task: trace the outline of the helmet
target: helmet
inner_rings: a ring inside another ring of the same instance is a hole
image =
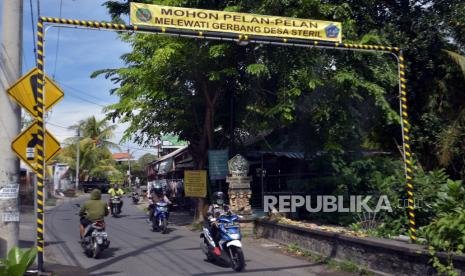
[[[213,203],[217,204],[218,205],[223,205],[225,200],[225,196],[223,192],[219,191],[213,194]]]
[[[162,195],[163,195],[163,189],[161,185],[160,184],[156,184],[152,187],[151,192],[152,193],[154,193],[159,196]]]

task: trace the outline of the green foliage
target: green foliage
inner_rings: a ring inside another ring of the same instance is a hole
[[[124,175],[121,171],[117,170],[113,171],[111,171],[108,175],[107,173],[107,177],[111,184],[122,184],[124,181]]]
[[[324,173],[334,175],[326,179],[314,179],[310,185],[303,185],[295,186],[296,191],[304,192],[310,194],[328,194],[348,196],[353,195],[370,195],[376,198],[382,195],[386,195],[390,202],[393,212],[383,212],[374,217],[375,228],[368,230],[359,219],[373,219],[373,216],[365,217],[355,214],[348,213],[325,215],[314,214],[313,218],[332,223],[350,226],[354,231],[369,231],[369,236],[384,237],[391,237],[407,233],[408,220],[406,215],[407,205],[405,185],[405,176],[403,170],[403,162],[386,156],[377,156],[362,158],[344,158],[338,154],[334,154],[330,157],[326,155],[317,168]],[[415,189],[416,221],[418,227],[426,226],[435,218],[446,212],[465,210],[465,190],[461,181],[452,181],[444,169],[429,171],[425,171],[414,161],[413,185]],[[419,232],[419,236],[423,235]]]
[[[462,72],[465,79],[465,56],[459,54],[455,52],[447,50],[444,50],[455,63],[459,66],[460,66]]]
[[[436,268],[439,273],[445,275],[458,275],[454,268],[452,258],[454,254],[462,255],[465,248],[465,210],[459,213],[455,212],[445,214],[441,214],[439,218],[434,220],[433,222],[424,229],[429,246],[429,251],[432,257],[432,263],[434,268]],[[446,253],[446,259],[444,264],[437,254],[440,250]]]
[[[465,247],[465,188],[462,181],[453,181],[448,179],[440,186],[435,188],[437,195],[434,199],[433,203],[431,207],[435,214],[431,223],[422,229],[429,245],[429,251],[432,257],[432,263],[439,273],[447,275],[458,275],[454,269],[452,258],[453,254],[463,254]],[[446,259],[444,264],[436,253],[442,251],[446,253]]]
[[[8,253],[7,258],[0,260],[0,275],[9,276],[22,276],[26,271],[34,262],[37,252],[35,247],[25,250],[23,250],[17,247],[13,247]]]
[[[454,212],[446,214],[442,214],[429,225],[424,230],[427,238],[430,245],[437,249],[443,250],[447,252],[455,252],[459,254],[462,254],[465,248],[465,211],[460,212]]]
[[[105,178],[109,172],[116,171],[115,164],[110,149],[119,149],[119,146],[108,140],[113,138],[113,133],[116,128],[116,125],[109,125],[107,120],[98,120],[93,116],[92,116],[69,128],[75,130],[80,129],[81,134],[80,138],[75,137],[66,139],[65,142],[66,145],[56,158],[59,162],[66,163],[70,166],[70,170],[75,173],[77,154],[77,148],[79,145],[80,155],[80,179],[85,179],[89,177]]]
[[[439,215],[452,212],[459,213],[465,210],[465,188],[462,181],[455,181],[448,179],[445,185],[437,188],[438,193],[437,194],[437,198],[432,207]]]
[[[137,162],[140,166],[142,169],[148,164],[153,161],[157,159],[157,156],[154,155],[150,153],[147,153],[143,155],[137,160]]]
[[[249,64],[247,67],[246,72],[249,74],[260,78],[261,77],[269,78],[270,77],[270,73],[268,68],[266,65],[262,64]]]

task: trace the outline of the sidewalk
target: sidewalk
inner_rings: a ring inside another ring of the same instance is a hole
[[[35,246],[36,234],[36,222],[34,210],[34,206],[26,205],[21,205],[20,208],[21,215],[20,216],[20,222],[19,245],[20,248],[28,248]],[[47,246],[47,239],[45,242],[45,262],[44,266],[46,271],[53,273],[51,275],[61,275],[86,276],[91,275],[86,270],[80,267],[64,265],[56,263],[56,258],[52,248]],[[62,204],[67,201],[74,199],[72,198],[59,198],[56,202],[56,206],[45,206],[45,214],[46,216],[48,211]],[[30,270],[35,271],[37,270],[37,266],[35,263]]]

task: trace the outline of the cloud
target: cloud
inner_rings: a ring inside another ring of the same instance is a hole
[[[108,91],[115,86],[110,81],[103,78],[90,79],[90,74],[99,69],[121,67],[123,65],[119,57],[124,53],[130,52],[131,48],[120,40],[116,32],[99,31],[71,28],[62,28],[60,32],[59,50],[57,55],[57,45],[58,33],[57,28],[51,28],[46,34],[45,55],[45,73],[51,77],[54,72],[56,63],[56,80],[62,87],[65,93],[65,98],[53,107],[48,119],[47,129],[61,141],[76,134],[65,128],[93,115],[100,119],[104,117],[101,107],[118,101],[118,97],[109,95]],[[71,19],[86,20],[111,21],[106,9],[102,4],[107,0],[83,0],[71,1],[62,1],[61,17]],[[33,36],[29,3],[25,2],[23,17],[23,72],[29,71],[35,64]],[[41,14],[48,17],[59,17],[60,0],[40,1]],[[125,124],[118,124],[118,128],[115,132],[114,142],[119,143],[123,133],[129,125]],[[32,1],[35,20],[37,19],[37,12],[36,1]],[[131,143],[124,144],[131,147],[133,151],[141,146]],[[134,155],[139,156],[147,152],[146,150],[139,150]],[[0,19],[0,32],[2,23]],[[2,8],[0,3],[0,15]]]

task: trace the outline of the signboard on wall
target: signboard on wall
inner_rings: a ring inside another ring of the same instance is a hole
[[[212,180],[221,180],[226,178],[228,174],[228,150],[209,150],[208,153],[209,174],[209,178]]]
[[[206,170],[185,170],[184,173],[184,184],[185,196],[188,197],[202,197],[202,198],[206,197],[207,193],[207,174]]]

